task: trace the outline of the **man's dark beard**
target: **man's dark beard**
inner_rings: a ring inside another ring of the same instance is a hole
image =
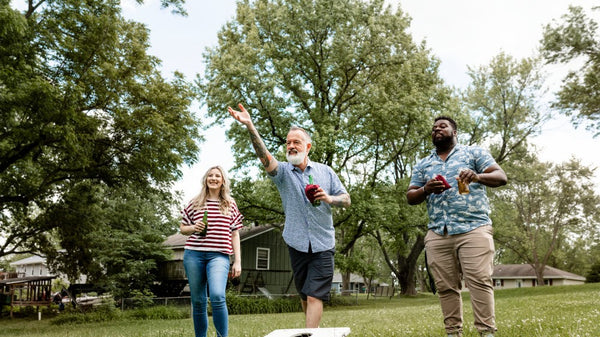
[[[435,148],[446,149],[452,146],[453,144],[453,136],[445,136],[441,138],[437,138],[433,137],[433,144],[437,147]]]

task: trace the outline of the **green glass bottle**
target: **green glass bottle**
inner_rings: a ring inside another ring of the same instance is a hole
[[[314,200],[312,203],[312,205],[316,207],[320,205],[320,200]],[[315,184],[313,183],[313,179],[312,175],[309,175],[309,184],[311,185]]]
[[[199,234],[200,236],[205,237],[207,234],[208,226],[207,217],[208,213],[205,209],[202,222],[206,225],[205,226],[203,229]]]

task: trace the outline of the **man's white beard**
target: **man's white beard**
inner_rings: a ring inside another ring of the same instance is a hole
[[[286,157],[289,163],[290,163],[293,165],[299,165],[303,162],[306,155],[306,154],[307,153],[298,151],[296,154],[294,154],[286,153]]]

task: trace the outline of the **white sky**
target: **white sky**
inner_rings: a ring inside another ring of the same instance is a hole
[[[400,7],[413,18],[410,30],[416,42],[425,39],[430,51],[441,60],[441,76],[451,85],[464,89],[468,83],[467,66],[487,65],[492,58],[502,51],[516,58],[531,57],[539,45],[543,26],[567,13],[569,4],[582,6],[588,10],[599,2],[591,0],[409,0],[400,2]],[[202,55],[205,49],[217,45],[217,31],[235,16],[235,0],[189,0],[185,7],[189,13],[187,17],[176,16],[165,10],[160,10],[158,0],[146,1],[145,5],[139,6],[132,0],[122,0],[127,18],[146,23],[151,31],[151,53],[163,61],[162,69],[166,77],[177,69],[185,74],[189,80],[194,79],[196,74],[203,74]],[[593,155],[600,146],[600,138],[594,139],[590,133],[582,129],[574,130],[567,118],[559,117],[544,126],[542,135],[534,141],[539,146],[541,160],[560,162],[567,160],[572,156],[580,159],[587,165],[600,168],[600,160]],[[183,192],[185,201],[191,198],[199,191],[201,178],[208,167],[219,164],[228,170],[233,166],[233,158],[229,144],[225,140],[225,129],[215,128],[205,133],[206,141],[200,145],[201,149],[199,162],[192,167],[185,167],[183,179],[174,186]],[[565,67],[553,67],[552,73],[564,73]],[[556,87],[562,77],[553,76]],[[396,5],[399,1],[387,1]],[[196,109],[202,115],[205,111]],[[595,20],[600,21],[596,12]]]

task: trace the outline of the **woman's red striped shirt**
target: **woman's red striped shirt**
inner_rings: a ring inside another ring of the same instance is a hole
[[[228,216],[220,213],[220,202],[217,200],[207,200],[205,208],[199,210],[194,209],[191,201],[182,211],[182,223],[185,225],[192,225],[203,220],[204,210],[208,210],[207,218],[208,224],[208,228],[206,237],[202,237],[196,233],[189,236],[185,244],[185,249],[201,251],[217,251],[229,255],[233,255],[232,238],[232,232],[241,229],[243,226],[242,222],[243,216],[239,211],[235,202],[231,203]]]

